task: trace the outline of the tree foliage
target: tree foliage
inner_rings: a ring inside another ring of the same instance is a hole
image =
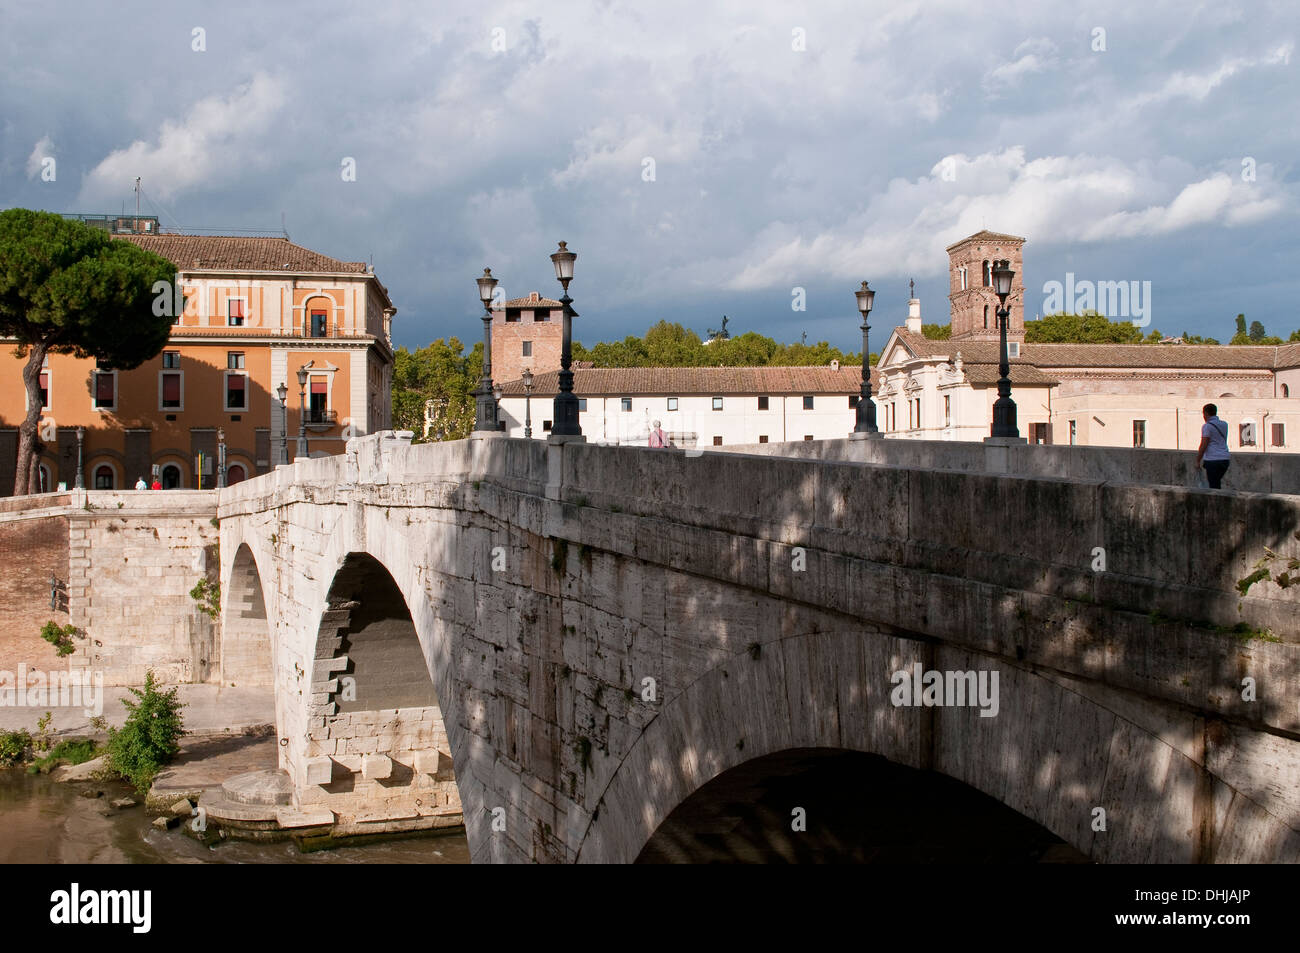
[[[112,239],[107,233],[56,214],[17,208],[0,212],[0,334],[17,339],[17,356],[29,358],[22,372],[30,408],[20,430],[14,493],[29,492],[33,455],[39,452],[36,433],[40,417],[39,370],[49,353],[70,353],[80,357],[94,357],[117,369],[133,369],[160,352],[166,344],[174,318],[176,267],[170,262],[127,241]]]
[[[573,343],[573,360],[589,361],[598,367],[804,366],[828,365],[833,359],[844,364],[860,363],[861,354],[846,353],[824,341],[811,344],[801,342],[785,344],[752,331],[704,343],[696,333],[680,324],[661,320],[648,329],[644,337],[630,335],[619,341],[598,343],[588,348],[577,342]]]
[[[922,335],[929,340],[950,340],[952,331],[951,324],[928,323],[922,325]]]
[[[184,732],[181,710],[186,705],[179,701],[176,686],[161,692],[151,669],[146,674],[144,689],[130,687],[129,691],[137,697],[135,702],[123,699],[122,703],[129,713],[122,729],[109,729],[108,761],[114,771],[130,782],[142,794],[146,793],[159,770],[173,759],[179,750],[178,740]]]
[[[1129,321],[1113,322],[1096,311],[1087,311],[1080,314],[1060,313],[1025,322],[1025,340],[1029,343],[1144,343],[1144,334]]]
[[[425,406],[431,400],[432,419],[428,440],[459,439],[468,436],[474,425],[475,412],[473,392],[481,378],[483,349],[482,342],[477,342],[469,354],[464,354],[464,345],[455,337],[437,340],[415,351],[399,348],[395,354],[392,391],[393,425],[397,429],[414,431],[417,443],[423,439]]]

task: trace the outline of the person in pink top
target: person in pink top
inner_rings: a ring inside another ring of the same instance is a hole
[[[665,448],[670,446],[669,440],[662,430],[660,421],[654,420],[649,436],[649,447],[654,448]]]

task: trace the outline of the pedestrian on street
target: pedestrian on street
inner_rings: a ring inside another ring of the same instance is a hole
[[[139,491],[148,489],[148,485],[142,476],[140,476],[137,481],[134,487],[135,490]]]
[[[1220,489],[1223,477],[1229,466],[1230,460],[1227,442],[1228,424],[1217,417],[1217,405],[1210,403],[1203,406],[1203,417],[1205,421],[1202,428],[1202,437],[1196,459],[1197,468],[1203,467],[1210,488]]]
[[[151,485],[150,490],[161,490],[162,486],[158,478],[155,477]]]
[[[649,436],[649,447],[654,448],[665,448],[669,446],[669,440],[662,430],[660,420],[655,420],[652,425],[652,429]]]

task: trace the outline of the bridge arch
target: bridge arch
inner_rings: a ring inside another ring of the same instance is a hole
[[[440,701],[451,682],[445,667],[431,664],[435,655],[430,646],[438,640],[427,595],[411,572],[392,572],[382,553],[350,549],[332,554],[326,564],[336,566],[315,617],[319,623],[307,646],[309,653],[302,682],[306,729],[300,754],[303,762],[297,792],[300,808],[324,807],[333,812],[343,825],[387,822],[402,830],[462,824],[461,790],[454,770],[448,718]]]
[[[224,589],[225,608],[221,636],[221,677],[223,685],[242,687],[269,687],[274,685],[273,633],[262,576],[252,550],[246,542],[239,542]]]
[[[1195,813],[1195,791],[1206,777],[1179,741],[1127,718],[1139,708],[1131,700],[1090,697],[1079,683],[997,658],[869,631],[838,630],[779,638],[720,663],[665,703],[608,779],[576,848],[578,862],[633,863],[671,813],[709,782],[751,760],[802,748],[832,748],[880,756],[897,765],[937,772],[987,795],[1031,820],[1086,856],[1102,861],[1129,860],[1136,840],[1151,859],[1195,861],[1197,844],[1188,834]],[[890,700],[890,673],[912,665],[914,659],[926,659],[925,668],[957,671],[996,669],[1000,675],[999,715],[982,719],[975,707],[895,707]],[[1153,819],[1145,809],[1154,797],[1168,797],[1168,814]],[[1098,806],[1108,808],[1107,834],[1094,830]],[[1124,812],[1129,805],[1142,808],[1141,819]]]
[[[640,852],[637,863],[805,863],[987,863],[1086,862],[1087,858],[1033,821],[974,788],[940,774],[904,767],[881,757],[845,749],[799,748],[747,760],[704,784],[669,814]]]

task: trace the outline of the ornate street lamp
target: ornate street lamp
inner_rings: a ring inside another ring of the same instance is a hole
[[[307,365],[298,368],[297,376],[300,387],[300,424],[295,459],[309,457],[309,451],[305,428],[306,416],[305,398],[308,375]]]
[[[224,429],[219,428],[217,432],[218,447],[217,470],[217,488],[226,488],[226,449]]]
[[[862,318],[861,328],[863,337],[862,352],[862,376],[859,401],[857,408],[855,433],[878,433],[876,421],[876,411],[871,395],[868,335],[869,331],[868,317],[873,307],[875,292],[868,287],[868,281],[863,281],[860,290],[856,291],[857,306]]]
[[[565,242],[560,240],[558,250],[550,256],[558,279],[562,285],[564,293],[560,300],[563,308],[562,349],[557,395],[554,400],[554,420],[551,432],[552,436],[581,436],[582,432],[579,422],[579,401],[573,393],[573,374],[571,368],[571,319],[579,315],[572,307],[572,300],[568,293],[568,286],[573,277],[576,254],[568,250]]]
[[[530,400],[531,390],[533,386],[533,375],[530,368],[526,368],[522,374],[522,380],[525,391],[526,409],[525,427],[524,434],[526,438],[531,438],[532,434],[531,423]]]
[[[75,489],[80,490],[85,488],[84,482],[83,465],[83,451],[85,428],[79,425],[76,429],[78,459],[77,460],[77,467],[75,475]]]
[[[503,392],[499,384],[493,384],[494,410],[498,424],[498,430],[506,430],[506,422],[502,417],[500,411],[500,401],[503,395]]]
[[[276,392],[282,408],[282,423],[278,464],[288,464],[287,445],[287,399],[288,389],[286,384],[283,382],[277,387]]]
[[[475,431],[495,431],[499,429],[496,404],[493,397],[493,385],[491,377],[491,327],[492,315],[490,305],[499,280],[492,276],[489,268],[485,268],[483,276],[476,279],[480,297],[485,309],[483,318],[484,332],[484,343],[482,376],[476,392],[476,414]]]
[[[999,299],[997,312],[1000,334],[1000,376],[997,384],[998,396],[993,408],[992,437],[1019,438],[1016,405],[1010,396],[1011,390],[1007,336],[1009,310],[1006,306],[1006,299],[1011,292],[1014,273],[1008,260],[994,262],[992,273],[994,290]]]

